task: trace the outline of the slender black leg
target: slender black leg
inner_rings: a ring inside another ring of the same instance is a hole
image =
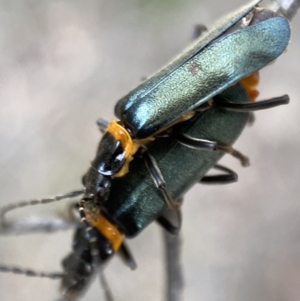
[[[124,262],[130,269],[135,270],[137,267],[137,265],[134,259],[130,250],[125,242],[123,241],[119,250],[118,249],[118,253]]]
[[[202,139],[194,138],[185,134],[178,132],[173,131],[172,136],[176,138],[178,142],[188,147],[200,150],[216,151],[217,150],[222,151],[226,153],[231,155],[240,160],[242,166],[248,166],[249,164],[249,159],[241,153],[233,148],[232,146],[228,145],[223,145],[217,142]]]
[[[252,125],[256,119],[252,113],[252,112],[262,110],[273,108],[281,105],[285,105],[289,103],[289,96],[285,95],[257,102],[249,103],[233,103],[228,101],[224,98],[218,95],[212,99],[196,108],[195,110],[201,112],[206,110],[212,107],[215,107],[225,109],[229,111],[238,112],[247,112],[251,114],[249,118],[249,124]]]
[[[219,96],[216,96],[212,101],[205,104],[197,109],[201,111],[205,110],[212,106],[225,109],[230,111],[239,112],[250,112],[254,111],[267,109],[275,107],[281,105],[289,103],[289,98],[287,94],[282,96],[254,103],[248,103],[244,104],[238,103],[231,103]],[[184,134],[180,133],[172,133],[180,143],[188,147],[203,150],[219,150],[231,155],[235,157],[240,160],[242,166],[249,166],[249,159],[241,153],[233,148],[232,146],[219,144],[219,143],[202,139],[194,138]],[[169,206],[172,206],[172,201],[166,191],[164,187],[165,183],[160,181],[163,178],[156,164],[152,164],[153,167],[150,171],[158,188],[161,190]],[[106,128],[107,122],[102,119],[100,119],[96,122],[102,131]],[[151,159],[147,161],[151,162]]]
[[[202,139],[194,138],[188,135],[174,131],[172,134],[177,140],[177,141],[186,146],[190,148],[192,148],[200,150],[209,150],[213,151],[217,150],[217,142],[206,140]]]
[[[219,150],[231,155],[236,158],[241,162],[241,165],[245,167],[250,165],[249,158],[244,155],[240,152],[234,149],[232,146],[228,145],[224,145],[218,144],[217,146],[217,150]]]
[[[214,175],[210,176],[204,176],[200,181],[200,183],[207,184],[228,184],[237,182],[238,178],[237,174],[233,171],[230,169],[220,165],[215,165],[213,168],[217,169],[224,172],[225,174]]]
[[[181,227],[182,221],[182,216],[181,211],[178,207],[179,213],[180,214],[174,214],[174,210],[166,209],[156,220],[160,226],[161,226],[168,232],[173,235],[177,235],[179,232]],[[181,199],[177,200],[177,203],[182,204],[183,200],[184,199]]]
[[[167,191],[166,188],[166,183],[164,179],[160,169],[158,166],[156,161],[152,155],[151,155],[145,150],[143,154],[144,160],[145,158],[145,163],[157,188],[161,191],[167,204],[170,209],[174,209],[177,210],[179,205],[178,203],[174,201]]]
[[[160,170],[156,161],[153,156],[148,153],[146,149],[144,149],[143,156],[145,163],[156,186],[162,193],[164,197],[164,199],[169,209],[173,209],[171,210],[176,214],[176,218],[178,222],[178,229],[182,228],[181,227],[181,222],[182,220],[180,208],[181,203],[180,200],[175,202],[169,194],[166,188],[166,183]],[[162,220],[161,218],[160,221]]]
[[[229,102],[225,99],[219,96],[214,97],[213,101],[212,101],[211,105],[216,107],[225,109],[230,111],[239,112],[251,112],[261,110],[268,109],[282,105],[288,104],[289,102],[289,96],[287,95],[283,95],[283,96],[272,98],[270,99],[257,102],[249,103],[233,103]]]
[[[160,226],[161,226],[169,233],[173,235],[177,235],[178,234],[180,229],[172,224],[166,217],[162,216],[161,216],[156,219],[156,220]]]

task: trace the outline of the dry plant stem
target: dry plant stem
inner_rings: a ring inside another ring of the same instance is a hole
[[[167,232],[164,229],[163,234],[165,254],[165,260],[167,283],[166,301],[183,301],[183,292],[184,286],[183,275],[181,265],[181,235],[172,235]]]

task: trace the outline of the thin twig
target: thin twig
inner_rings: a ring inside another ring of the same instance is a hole
[[[168,233],[165,229],[163,235],[165,247],[165,261],[167,276],[167,284],[166,301],[183,301],[183,294],[184,286],[183,275],[181,265],[181,238],[180,234],[178,235],[172,235]]]

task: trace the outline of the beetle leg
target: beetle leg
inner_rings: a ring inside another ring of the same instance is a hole
[[[137,265],[130,250],[124,240],[120,247],[118,251],[118,253],[124,262],[130,269],[135,270],[137,267]]]
[[[238,178],[237,174],[229,168],[216,164],[213,168],[223,171],[225,174],[214,175],[210,176],[204,176],[200,181],[201,183],[206,184],[228,184],[232,183],[237,182]]]
[[[190,148],[192,148],[200,150],[209,150],[213,151],[217,150],[217,142],[207,140],[203,139],[194,138],[188,135],[181,133],[177,132],[177,133],[173,131],[172,135],[176,138],[178,142]]]
[[[170,195],[169,194],[166,188],[166,183],[156,161],[153,156],[148,153],[146,149],[144,149],[143,155],[147,169],[148,169],[153,180],[156,186],[162,193],[167,206],[175,212],[178,223],[178,227],[180,230],[182,221],[181,213],[180,209],[181,201],[174,201]]]
[[[220,143],[213,141],[206,140],[202,139],[194,138],[185,134],[181,133],[177,133],[173,132],[172,135],[176,138],[178,142],[190,148],[198,149],[199,150],[205,150],[214,151],[219,150],[224,152],[228,154],[230,154],[240,160],[242,166],[248,166],[249,164],[249,159],[241,153],[233,148],[232,146],[228,145],[224,145]]]
[[[178,234],[180,229],[171,223],[167,218],[163,216],[159,216],[156,220],[159,225],[164,228],[167,232],[171,234],[176,235]]]
[[[225,99],[219,96],[213,98],[212,106],[215,106],[219,108],[223,108],[230,111],[239,112],[249,112],[267,109],[286,104],[290,103],[289,102],[289,97],[288,95],[285,95],[281,96],[257,102],[249,103],[233,103],[229,102]]]
[[[249,158],[244,155],[240,152],[233,148],[232,146],[228,145],[223,145],[218,143],[217,146],[217,150],[219,150],[231,155],[241,161],[241,165],[245,167],[250,165]]]
[[[181,211],[178,207],[179,214],[175,211],[176,214],[174,216],[174,210],[167,209],[163,211],[161,215],[156,219],[157,223],[161,226],[169,233],[173,235],[177,235],[179,232],[181,228],[182,220],[182,216]],[[177,199],[176,203],[182,204],[183,200],[182,198],[178,200]]]
[[[144,151],[143,154],[144,160],[145,158],[145,163],[156,186],[162,193],[167,204],[170,209],[174,209],[177,210],[180,205],[179,203],[174,201],[167,191],[166,187],[166,183],[159,167],[156,161],[152,155],[151,155],[146,151]]]

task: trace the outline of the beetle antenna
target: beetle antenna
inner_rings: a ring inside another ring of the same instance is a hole
[[[64,199],[68,199],[78,197],[78,196],[83,194],[85,190],[83,189],[81,190],[75,190],[65,194],[47,198],[39,199],[34,199],[27,201],[22,201],[10,204],[3,206],[0,210],[0,226],[4,226],[6,222],[5,219],[5,215],[10,211],[14,210],[18,208],[22,208],[28,206],[32,206],[42,204],[46,204],[54,202],[63,200]]]
[[[9,266],[2,264],[0,264],[0,272],[7,273],[11,273],[20,275],[24,275],[30,277],[49,278],[54,280],[62,278],[64,275],[64,273],[60,272],[40,272],[30,269],[17,267],[15,266]]]

